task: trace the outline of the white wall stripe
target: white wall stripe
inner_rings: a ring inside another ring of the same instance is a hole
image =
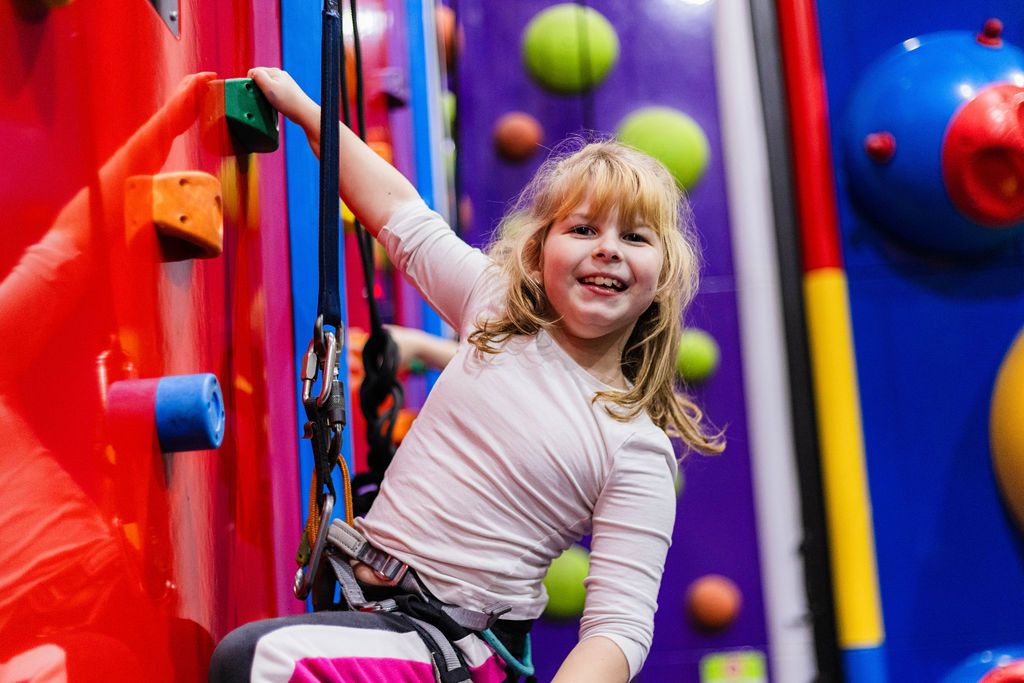
[[[748,1],[724,0],[717,5],[716,28],[716,66],[734,258],[736,269],[742,348],[761,563],[771,655],[771,680],[787,683],[807,683],[815,678],[812,631],[804,584],[804,569],[799,550],[802,534],[786,360],[766,141]]]
[[[252,670],[251,681],[262,683],[286,683],[290,680],[297,660],[313,658],[391,658],[431,663],[429,651],[416,632],[397,633],[378,630],[324,625],[303,624],[278,629],[260,638],[257,644]]]

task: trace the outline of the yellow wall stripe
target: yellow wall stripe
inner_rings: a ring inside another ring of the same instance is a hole
[[[866,474],[859,395],[856,374],[845,272],[838,268],[822,268],[806,273],[804,281],[807,320],[822,465],[839,641],[842,647],[868,647],[880,644],[884,638],[880,604],[871,509]]]

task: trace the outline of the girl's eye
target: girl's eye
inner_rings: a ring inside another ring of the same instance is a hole
[[[572,233],[583,235],[588,235],[595,233],[594,227],[584,224],[574,226],[571,230]]]
[[[630,233],[623,234],[623,239],[627,241],[638,242],[646,243],[648,241],[646,237],[640,233],[634,232]]]

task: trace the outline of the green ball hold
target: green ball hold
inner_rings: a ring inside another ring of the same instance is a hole
[[[447,126],[448,131],[453,130],[457,111],[457,101],[456,96],[453,92],[446,90],[441,97],[442,108]]]
[[[719,346],[713,337],[705,331],[694,328],[683,329],[680,339],[676,359],[676,367],[678,375],[685,381],[689,383],[699,383],[704,381],[714,374],[718,367],[720,356]]]
[[[589,572],[589,552],[581,546],[573,545],[552,562],[543,582],[549,599],[543,615],[553,619],[571,619],[581,615],[584,607],[586,593],[583,582]]]
[[[649,107],[636,110],[625,118],[619,125],[617,133],[619,140],[646,153],[662,162],[668,169],[682,188],[690,189],[699,181],[707,168],[710,152],[709,142],[703,130],[691,117],[677,110],[666,107]]]
[[[535,15],[525,29],[522,42],[523,60],[532,77],[543,87],[559,93],[570,94],[582,92],[600,83],[616,63],[619,55],[619,40],[611,23],[601,14],[594,9],[573,3],[563,3],[549,7]]]

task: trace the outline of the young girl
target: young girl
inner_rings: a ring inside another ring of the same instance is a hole
[[[408,564],[425,587],[443,603],[480,611],[500,601],[512,608],[493,629],[513,654],[522,653],[523,635],[547,603],[542,581],[550,562],[584,534],[593,534],[580,641],[560,667],[555,681],[627,681],[639,672],[651,644],[657,594],[674,522],[676,461],[666,432],[680,435],[693,450],[721,452],[722,439],[703,430],[698,406],[674,391],[674,358],[682,312],[696,291],[697,265],[686,202],[669,172],[654,159],[614,141],[596,142],[546,161],[501,226],[499,238],[486,254],[467,245],[421,201],[411,183],[342,126],[340,146],[341,196],[432,306],[458,331],[462,340],[392,462],[371,512],[356,525],[371,545]],[[238,629],[219,646],[211,670],[212,679],[257,680],[435,680],[429,652],[404,618],[382,613],[330,612],[259,622]],[[303,128],[315,153],[319,156],[320,110],[282,70],[256,67],[249,73],[278,110]],[[472,634],[455,642],[474,681],[505,681],[505,666]],[[368,566],[356,566],[356,576],[366,584],[381,583]]]

